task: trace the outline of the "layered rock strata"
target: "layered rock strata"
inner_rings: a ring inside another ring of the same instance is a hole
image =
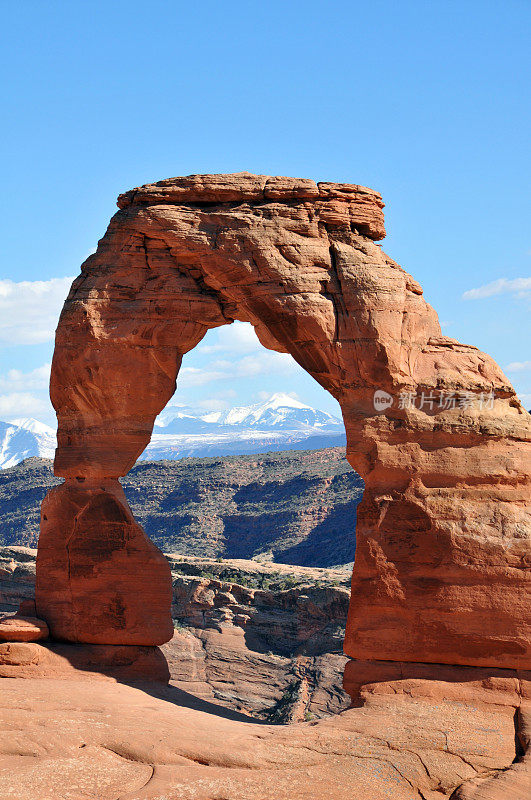
[[[120,195],[119,208],[96,252],[84,263],[65,304],[58,327],[50,390],[59,421],[55,473],[68,481],[45,505],[37,570],[37,610],[63,637],[90,642],[104,617],[101,636],[108,641],[129,643],[132,619],[142,643],[155,643],[168,634],[168,577],[148,544],[127,548],[133,526],[122,501],[116,502],[117,478],[127,472],[148,443],[155,418],[173,394],[182,356],[200,342],[207,330],[239,319],[252,323],[263,345],[289,354],[341,403],[346,428],[348,460],[365,481],[365,493],[358,511],[357,547],[344,652],[353,658],[530,668],[529,543],[529,457],[530,419],[504,374],[487,354],[442,335],[436,312],[427,304],[418,283],[382,251],[377,241],[384,236],[382,201],[377,193],[359,186],[244,174],[174,178]],[[161,577],[151,582],[149,626],[136,614],[137,594],[124,575],[151,569]],[[70,548],[72,509],[83,490],[90,511],[75,520],[75,549]],[[50,578],[51,553],[60,565]],[[114,591],[117,575],[123,575],[120,591]],[[53,520],[44,519],[51,505]]]
[[[174,632],[170,613],[171,597],[171,573],[167,561],[134,520],[118,480],[103,479],[99,480],[69,479],[49,492],[42,504],[41,533],[37,556],[37,582],[36,603],[38,615],[48,621],[52,636],[60,640],[98,644],[159,645],[169,640]]]
[[[192,556],[252,559],[258,556],[279,562],[312,567],[323,567],[352,562],[355,545],[354,519],[357,505],[363,493],[363,482],[346,461],[344,448],[328,448],[310,451],[286,451],[257,455],[199,458],[152,462],[141,461],[120,481],[135,518],[162,552],[176,552]],[[6,470],[0,470],[0,544],[36,546],[40,521],[40,505],[48,490],[62,481],[52,475],[52,461],[34,457]]]
[[[169,555],[168,559],[172,570],[173,588],[172,612],[175,628],[173,638],[161,649],[138,646],[47,644],[22,647],[2,643],[2,623],[0,619],[0,677],[50,677],[71,676],[73,671],[110,674],[120,679],[164,677],[176,687],[198,698],[274,722],[292,722],[318,718],[335,713],[349,706],[349,697],[342,689],[343,671],[347,660],[342,652],[349,597],[347,570],[314,569],[265,564],[240,560],[222,562]],[[24,562],[25,572],[15,561],[7,582],[14,598],[18,581],[21,597],[33,591],[31,568],[34,562]],[[16,548],[0,548],[0,563],[17,555]],[[35,615],[30,600],[23,599],[19,613]],[[5,580],[0,571],[0,598]],[[36,552],[24,549],[24,556]]]
[[[0,547],[0,614],[17,612],[22,604],[32,603],[31,616],[35,616],[35,606],[34,602],[35,590],[35,571],[36,550],[27,547],[12,546],[8,547]]]
[[[0,641],[15,642],[32,642],[47,639],[49,635],[49,631],[47,625],[44,621],[32,616],[26,616],[22,614],[18,614],[10,617],[0,618]]]

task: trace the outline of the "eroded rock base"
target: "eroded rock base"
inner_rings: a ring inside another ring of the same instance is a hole
[[[73,680],[94,679],[109,677],[121,681],[154,681],[167,683],[170,677],[167,661],[158,647],[100,645],[79,645],[64,643],[8,642],[0,644],[0,678],[31,679],[69,679]]]
[[[118,480],[102,478],[93,482],[84,478],[71,480],[53,488],[42,503],[42,519],[37,558],[36,603],[38,616],[47,621],[53,639],[105,645],[129,645],[156,646],[170,640],[173,633],[170,609],[172,593],[170,568],[165,558],[135,521]]]
[[[478,692],[482,693],[488,689],[490,701],[494,702],[494,693],[501,693],[499,702],[513,702],[516,708],[524,683],[531,690],[531,671],[493,668],[469,667],[455,665],[383,661],[365,661],[351,660],[346,663],[343,678],[343,686],[346,693],[350,695],[353,706],[362,705],[368,693],[378,693],[382,686],[387,692],[389,687],[394,687],[397,692],[415,693],[417,685],[421,686],[424,694],[430,685],[434,688],[433,697],[455,698],[476,698]]]

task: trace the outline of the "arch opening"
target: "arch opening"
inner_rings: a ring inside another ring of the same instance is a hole
[[[163,459],[206,458],[203,468],[194,461],[179,465],[167,464],[149,495],[142,470],[133,469],[124,489],[132,509],[148,535],[163,552],[214,558],[243,558],[308,567],[336,567],[354,562],[356,509],[362,494],[363,482],[344,458],[346,439],[340,407],[288,354],[273,353],[260,343],[250,323],[237,322],[209,331],[201,343],[184,357],[177,381],[177,390],[155,422],[151,442],[140,457],[140,463]],[[133,489],[132,482],[138,475],[143,490]],[[183,488],[170,489],[174,481],[183,481]],[[220,487],[217,501],[212,486]]]

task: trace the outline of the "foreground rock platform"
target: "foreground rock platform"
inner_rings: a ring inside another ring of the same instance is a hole
[[[531,779],[527,751],[531,736],[529,699],[531,686],[524,678],[500,677],[475,683],[411,679],[365,684],[360,695],[362,705],[325,720],[284,726],[264,725],[160,683],[124,684],[75,675],[71,677],[0,679],[0,799],[27,800],[322,800],[325,796],[337,800],[435,800],[526,800]]]
[[[171,679],[167,661],[161,650],[155,647],[99,645],[77,645],[66,643],[5,642],[0,644],[0,678],[31,678],[112,679],[126,681],[157,681],[166,683]]]

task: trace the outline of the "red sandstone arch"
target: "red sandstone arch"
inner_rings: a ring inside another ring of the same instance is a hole
[[[353,658],[531,668],[529,645],[529,455],[530,419],[503,373],[487,354],[442,335],[436,313],[425,301],[419,285],[375,243],[384,236],[382,201],[376,192],[357,186],[243,174],[176,178],[133,190],[118,198],[119,211],[72,287],[59,321],[50,390],[59,421],[55,472],[67,480],[45,498],[37,567],[37,606],[55,636],[73,641],[157,645],[171,636],[169,571],[164,560],[133,520],[117,479],[129,470],[149,440],[155,418],[173,394],[181,357],[200,341],[208,329],[238,320],[250,321],[265,347],[288,353],[340,402],[343,411],[350,462],[365,480],[366,490],[358,511],[357,546],[345,650]],[[399,408],[398,397],[424,393],[434,406]],[[372,404],[376,389],[392,395],[394,403],[380,413]],[[444,407],[444,397],[463,393],[457,407]]]

